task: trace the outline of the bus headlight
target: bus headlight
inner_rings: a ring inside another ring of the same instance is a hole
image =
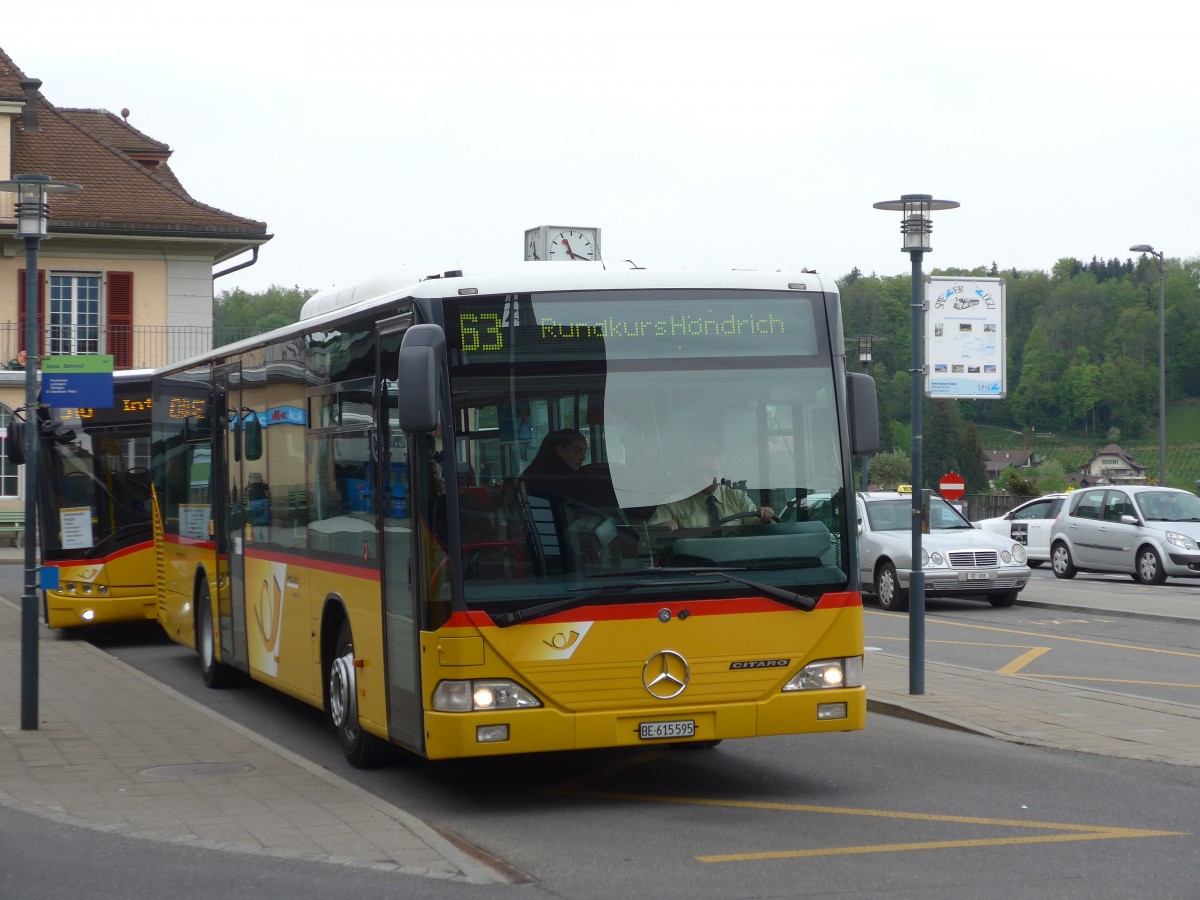
[[[451,712],[463,712],[542,707],[542,703],[527,689],[508,679],[447,680],[440,682],[433,693],[433,707],[436,711]]]
[[[815,661],[805,666],[782,687],[784,692],[820,689],[851,687],[859,687],[862,683],[863,657],[850,657]]]

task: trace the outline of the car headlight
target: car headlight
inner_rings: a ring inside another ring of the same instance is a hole
[[[1180,533],[1169,531],[1164,534],[1167,542],[1181,549],[1194,551],[1200,548],[1196,541],[1189,537]]]
[[[863,657],[859,657],[819,660],[808,664],[787,682],[782,688],[784,692],[847,687],[859,687],[862,683]]]
[[[921,554],[922,568],[931,566],[938,567],[945,565],[945,559],[943,555],[940,551],[929,552],[926,548],[922,547]]]
[[[1025,564],[1027,557],[1026,550],[1024,546],[1018,543],[1014,543],[1010,549],[1001,552],[1001,559],[1006,564]]]

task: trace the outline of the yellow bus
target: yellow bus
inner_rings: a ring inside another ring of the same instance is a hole
[[[154,549],[151,526],[149,459],[150,431],[150,370],[127,370],[114,374],[114,405],[110,408],[41,408],[37,496],[42,565],[55,576],[43,593],[43,617],[50,628],[69,629],[111,623],[155,620],[157,613]]]
[[[314,296],[298,323],[155,373],[152,457],[161,623],[171,638],[197,650],[206,684],[216,687],[252,678],[324,710],[349,761],[368,766],[390,745],[433,759],[589,748],[717,742],[727,738],[861,729],[864,724],[863,631],[852,501],[851,456],[874,450],[878,434],[873,381],[845,370],[838,290],[818,274],[610,270],[597,263],[533,263],[494,270],[379,282]],[[724,504],[720,515],[694,520],[710,493]]]

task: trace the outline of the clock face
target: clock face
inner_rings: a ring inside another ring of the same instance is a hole
[[[525,260],[530,261],[538,261],[542,259],[539,253],[539,243],[537,230],[533,230],[526,233],[525,250]]]
[[[565,229],[549,234],[546,250],[547,260],[570,260],[593,261],[597,260],[597,244],[594,231],[587,229]]]

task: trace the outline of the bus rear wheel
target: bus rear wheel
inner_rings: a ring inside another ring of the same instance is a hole
[[[326,714],[347,760],[357,768],[367,768],[377,764],[385,758],[390,745],[364,731],[359,723],[357,703],[357,690],[352,633],[349,622],[344,620],[340,625],[333,655],[326,676]]]
[[[201,582],[197,594],[197,614],[196,643],[200,660],[202,677],[206,686],[213,689],[217,689],[235,686],[243,682],[242,674],[237,670],[217,660],[215,648],[216,644],[215,631],[213,624],[211,597],[207,579]]]

